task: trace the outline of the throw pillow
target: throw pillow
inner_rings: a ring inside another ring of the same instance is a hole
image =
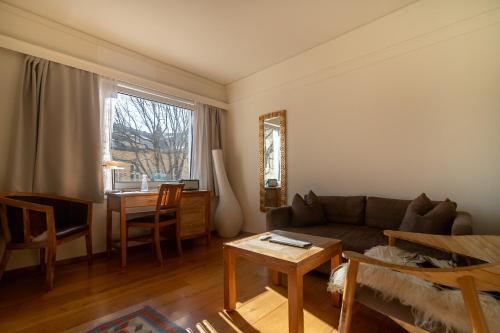
[[[407,209],[406,213],[400,226],[399,230],[404,231],[420,233],[450,235],[453,221],[456,216],[456,204],[447,199],[434,205],[424,193],[410,203]]]
[[[408,208],[411,209],[409,210],[418,214],[423,215],[430,211],[434,206],[432,202],[427,196],[424,192],[410,203]]]
[[[311,191],[305,197],[305,199],[300,196],[299,194],[295,194],[292,203],[292,226],[309,226],[321,224],[326,224],[326,219],[324,215],[323,209],[318,197]]]
[[[321,205],[319,198],[311,189],[304,197],[304,200],[309,206],[318,205],[322,206]]]

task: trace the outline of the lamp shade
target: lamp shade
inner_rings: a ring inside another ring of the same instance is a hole
[[[103,162],[102,166],[107,169],[111,169],[120,170],[124,169],[127,165],[126,163],[118,161],[107,161]]]

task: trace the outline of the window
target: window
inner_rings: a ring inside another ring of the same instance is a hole
[[[161,96],[151,95],[125,89],[121,89],[116,98],[112,123],[111,146],[111,160],[123,162],[127,165],[121,170],[117,170],[116,177],[116,184],[138,182],[142,179],[142,175],[146,174],[149,181],[173,181],[190,177],[191,164],[192,128],[193,111],[185,107],[176,105],[175,101]]]

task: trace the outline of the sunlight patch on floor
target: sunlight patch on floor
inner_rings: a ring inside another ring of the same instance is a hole
[[[236,310],[231,312],[222,311],[218,312],[218,316],[223,320],[223,324],[218,327],[215,322],[212,324],[206,320],[196,324],[196,330],[191,331],[194,333],[214,333],[231,332],[244,333],[253,332],[251,333],[264,332],[283,333],[288,332],[288,304],[286,296],[272,288],[266,286],[265,291],[246,301],[237,303]],[[331,328],[334,321],[334,313],[332,309],[331,317],[326,313],[320,313],[321,317],[314,313],[304,309],[304,314],[305,332],[326,333],[337,332]]]
[[[189,329],[188,332],[193,333],[218,333],[209,322],[208,320],[204,320],[196,324],[196,331]]]

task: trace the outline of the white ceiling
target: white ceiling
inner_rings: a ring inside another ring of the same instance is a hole
[[[275,64],[416,1],[414,0],[141,0],[7,0],[6,2],[81,31],[215,81],[225,85]]]

